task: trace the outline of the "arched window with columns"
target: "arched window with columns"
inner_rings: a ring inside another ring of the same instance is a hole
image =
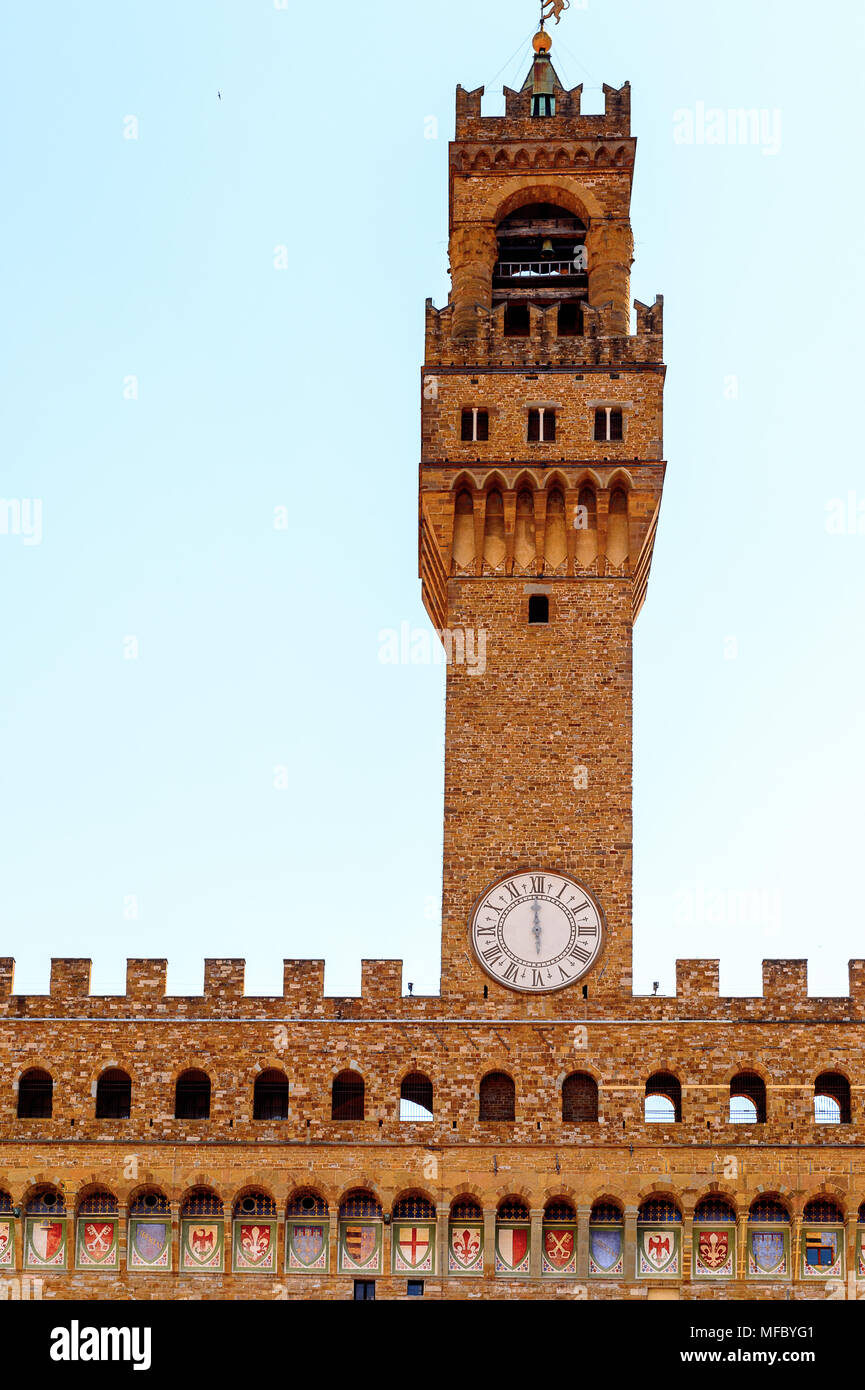
[[[346,1195],[340,1205],[339,1214],[339,1272],[369,1279],[383,1272],[383,1227],[381,1203],[374,1193],[366,1189],[356,1189]]]
[[[818,1197],[807,1201],[803,1211],[801,1241],[800,1273],[803,1279],[843,1279],[845,1272],[845,1226],[843,1209],[836,1199],[829,1197]]]
[[[754,1280],[766,1281],[789,1280],[791,1272],[791,1230],[789,1209],[778,1198],[761,1195],[754,1199],[749,1210],[748,1231],[747,1278]]]
[[[621,1203],[609,1199],[594,1202],[591,1210],[589,1225],[589,1278],[621,1278],[624,1274],[624,1218]]]
[[[693,1224],[693,1274],[696,1279],[728,1280],[736,1277],[736,1213],[731,1201],[727,1197],[713,1195],[702,1198],[696,1205]]]
[[[541,1276],[559,1279],[577,1277],[577,1215],[575,1207],[569,1199],[558,1197],[547,1202],[544,1210],[542,1231]]]
[[[681,1250],[682,1214],[677,1204],[670,1197],[649,1198],[639,1207],[637,1225],[637,1278],[679,1278],[681,1273]]]
[[[194,1274],[213,1274],[222,1273],[224,1269],[224,1229],[225,1223],[224,1204],[218,1194],[207,1188],[196,1188],[187,1194],[181,1206],[180,1217],[180,1267],[182,1272]]]

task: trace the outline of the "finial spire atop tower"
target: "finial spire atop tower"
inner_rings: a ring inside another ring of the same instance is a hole
[[[544,32],[545,24],[548,19],[554,18],[557,25],[560,21],[563,11],[570,7],[570,0],[542,0],[541,9],[540,32]]]

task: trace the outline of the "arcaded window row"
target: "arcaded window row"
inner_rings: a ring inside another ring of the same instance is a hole
[[[761,1124],[767,1121],[767,1092],[765,1080],[755,1072],[739,1072],[729,1083],[729,1123]],[[824,1072],[814,1080],[814,1122],[825,1124],[850,1124],[852,1120],[851,1085],[842,1073]],[[561,1084],[561,1120],[568,1123],[593,1123],[599,1120],[599,1089],[597,1079],[588,1072],[573,1072]],[[679,1123],[683,1118],[681,1081],[671,1072],[656,1072],[645,1082],[644,1119],[650,1123]],[[490,1071],[479,1081],[478,1121],[509,1122],[516,1119],[516,1086],[512,1077],[503,1071]],[[289,1081],[284,1072],[270,1068],[257,1075],[253,1089],[253,1119],[272,1122],[289,1118]],[[132,1079],[123,1069],[109,1068],[97,1079],[95,1099],[95,1118],[122,1119],[131,1117]],[[54,1083],[49,1072],[33,1067],[22,1074],[17,1085],[17,1117],[24,1119],[52,1118]],[[204,1121],[210,1117],[211,1081],[205,1070],[187,1069],[175,1084],[175,1119]],[[334,1122],[365,1120],[365,1079],[358,1073],[347,1069],[333,1079],[331,1091],[331,1118]],[[406,1121],[433,1121],[435,1114],[432,1080],[421,1072],[411,1072],[400,1085],[400,1119]]]
[[[716,1189],[700,1197],[689,1211],[691,1240],[686,1245],[683,1209],[674,1194],[654,1195],[626,1214],[624,1203],[610,1194],[578,1210],[570,1195],[550,1196],[539,1211],[517,1193],[498,1200],[494,1212],[486,1212],[473,1193],[458,1194],[442,1210],[429,1192],[411,1191],[395,1199],[389,1212],[370,1188],[351,1188],[332,1203],[315,1186],[296,1189],[281,1209],[268,1190],[249,1186],[225,1200],[213,1187],[194,1186],[174,1206],[159,1186],[142,1186],[129,1194],[123,1214],[116,1193],[97,1182],[88,1185],[69,1205],[63,1189],[43,1183],[28,1190],[17,1205],[8,1191],[0,1191],[0,1271],[11,1271],[20,1262],[25,1271],[117,1271],[123,1266],[135,1273],[231,1274],[343,1274],[366,1280],[387,1272],[408,1278],[407,1294],[423,1295],[423,1277],[498,1277],[629,1280],[680,1279],[688,1267],[697,1280],[843,1280],[850,1261],[859,1279],[864,1279],[865,1204],[847,1209],[826,1193],[809,1198],[795,1215],[780,1194],[760,1193],[742,1208]],[[374,1297],[374,1287],[364,1286],[360,1297]]]

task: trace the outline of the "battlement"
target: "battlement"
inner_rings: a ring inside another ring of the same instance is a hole
[[[285,960],[282,996],[246,995],[244,959],[206,959],[202,995],[167,995],[167,962],[163,959],[129,959],[125,995],[94,995],[90,993],[91,960],[76,958],[52,960],[48,995],[14,995],[14,959],[0,958],[0,1017],[53,1016],[122,1017],[129,1013],[211,1018],[417,1018],[445,1016],[451,1011],[446,997],[402,994],[402,960],[363,960],[359,996],[325,995],[323,960]],[[849,995],[818,998],[808,995],[807,961],[791,959],[763,961],[763,993],[756,997],[720,995],[718,959],[676,961],[676,995],[588,998],[588,1003],[554,995],[547,1020],[586,1013],[596,1018],[733,1018],[760,1021],[865,1019],[865,960],[849,961]],[[526,1006],[509,994],[504,1008],[497,1000],[496,1011],[502,1019],[524,1016]],[[457,1011],[479,1017],[488,1015],[489,1007],[479,995],[476,1007],[461,1000]]]
[[[636,333],[623,335],[615,330],[613,304],[581,305],[583,333],[573,336],[560,336],[558,332],[558,301],[543,308],[529,304],[529,333],[525,336],[510,336],[505,333],[505,304],[498,304],[491,311],[476,305],[478,335],[462,340],[453,336],[454,304],[437,309],[430,298],[426,302],[426,366],[509,366],[533,369],[543,365],[570,366],[660,364],[663,357],[663,296],[658,295],[651,307],[635,300],[637,319]]]
[[[542,136],[563,139],[629,138],[630,134],[631,102],[631,89],[628,81],[619,89],[603,84],[605,108],[601,114],[582,114],[582,84],[567,90],[556,80],[553,89],[555,100],[555,115],[539,120],[531,115],[532,91],[528,84],[519,89],[503,88],[506,106],[505,116],[482,116],[483,86],[468,91],[458,84],[456,91],[456,139],[460,141],[473,139],[520,138],[536,140]]]

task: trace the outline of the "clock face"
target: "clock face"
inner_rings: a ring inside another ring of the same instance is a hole
[[[480,898],[473,911],[470,927],[473,949],[483,969],[496,980],[514,990],[531,993],[544,993],[563,988],[583,977],[596,961],[603,945],[604,917],[594,897],[577,881],[559,873],[533,869],[509,875],[493,884]]]

